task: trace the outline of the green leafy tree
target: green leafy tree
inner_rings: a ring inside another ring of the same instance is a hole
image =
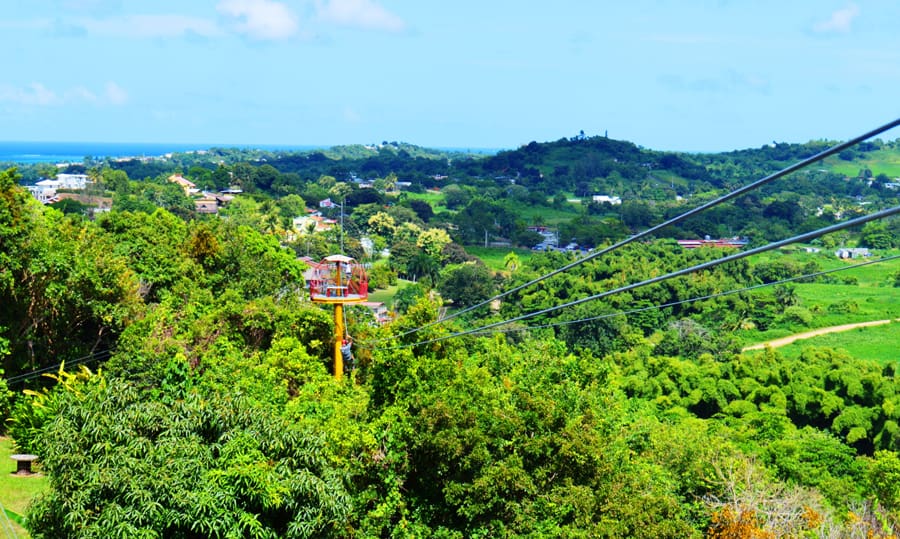
[[[12,184],[12,174],[4,173],[0,175],[0,241],[3,245],[0,253],[0,326],[5,331],[1,336],[9,345],[9,355],[3,360],[6,371],[12,374],[83,356],[112,345],[117,335],[139,310],[138,282],[124,258],[115,252],[115,243],[92,223],[79,219],[73,220],[52,209],[43,209],[19,187]]]
[[[504,258],[504,266],[510,273],[514,272],[520,268],[521,262],[518,256],[515,252],[509,252]]]
[[[457,265],[448,266],[442,270],[440,280],[437,287],[443,297],[453,301],[454,306],[462,308],[477,304],[491,297],[494,292],[494,282],[490,269],[479,263],[465,263]]]
[[[411,277],[413,281],[422,280],[427,280],[428,284],[433,284],[440,271],[440,265],[434,258],[423,252],[419,252],[411,258],[407,264],[406,270],[406,274]]]
[[[868,471],[868,477],[875,500],[891,511],[897,511],[900,507],[900,459],[895,451],[877,451]]]
[[[393,236],[396,229],[396,225],[393,217],[384,212],[377,212],[368,218],[367,224],[370,231],[383,237],[389,241]]]
[[[281,210],[281,214],[290,219],[306,215],[306,204],[302,197],[296,194],[289,194],[289,195],[282,197],[277,200],[277,204]]]
[[[421,232],[417,239],[416,246],[420,248],[429,256],[438,262],[442,262],[443,250],[452,241],[449,235],[445,230],[438,228],[430,228]]]
[[[193,393],[167,403],[144,400],[137,388],[120,379],[98,379],[62,395],[59,404],[60,417],[41,434],[42,462],[51,479],[51,490],[31,508],[27,524],[33,537],[151,536],[156,537],[342,537],[342,524],[349,510],[349,498],[339,475],[324,457],[322,443],[317,434],[295,427],[271,412],[235,394],[209,399]]]
[[[889,228],[885,222],[878,221],[867,223],[863,228],[861,238],[862,244],[868,247],[876,249],[889,249],[897,244],[897,239]]]

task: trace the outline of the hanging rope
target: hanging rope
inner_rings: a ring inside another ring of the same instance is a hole
[[[346,306],[345,307],[342,311],[343,318],[344,338],[345,340],[349,339],[349,334],[347,320],[346,309],[347,311]]]

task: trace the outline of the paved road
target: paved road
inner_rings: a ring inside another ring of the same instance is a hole
[[[831,333],[846,331],[861,327],[865,327],[881,325],[890,323],[892,319],[871,321],[827,327],[792,335],[785,337],[762,343],[756,344],[743,348],[742,351],[765,349],[766,346],[776,348],[790,344],[797,340],[805,339],[816,336]],[[899,319],[894,321],[900,321]]]

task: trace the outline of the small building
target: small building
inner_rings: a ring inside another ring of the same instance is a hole
[[[383,302],[364,302],[360,304],[370,309],[375,317],[377,322],[382,325],[388,323],[391,319],[389,311]]]
[[[841,248],[836,251],[835,254],[838,258],[843,259],[852,259],[870,257],[872,253],[866,248]]]
[[[622,199],[618,196],[598,195],[592,195],[592,202],[597,203],[608,203],[612,205],[619,205],[622,203]]]
[[[197,213],[202,214],[217,214],[219,206],[218,201],[214,198],[204,198],[195,200],[195,209]]]
[[[706,237],[705,239],[689,240],[676,240],[681,247],[685,249],[691,249],[703,247],[726,248],[737,248],[739,249],[744,247],[750,242],[746,239],[736,238],[731,238],[713,239]]]
[[[62,173],[57,175],[55,181],[59,182],[58,188],[63,189],[70,189],[75,190],[84,189],[89,181],[87,174],[66,174]]]
[[[59,200],[55,187],[50,187],[38,185],[34,185],[32,186],[27,186],[28,191],[32,194],[33,197],[43,204],[51,204]]]
[[[307,256],[301,256],[297,258],[308,266],[308,269],[304,271],[303,277],[306,282],[316,279],[318,273],[327,269],[326,265]]]
[[[175,173],[168,177],[168,181],[177,184],[182,187],[186,195],[190,196],[199,192],[194,183],[184,178],[182,174]]]
[[[329,230],[338,222],[336,220],[323,217],[320,213],[316,212],[310,215],[293,218],[293,228],[300,233],[304,234],[308,232],[312,223],[312,232],[321,232]]]

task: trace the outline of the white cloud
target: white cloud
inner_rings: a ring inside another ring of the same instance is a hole
[[[211,21],[207,19],[170,14],[162,15],[135,15],[97,19],[82,19],[78,21],[88,32],[95,34],[144,38],[151,37],[176,37],[189,34],[211,37],[222,35],[222,31]]]
[[[124,105],[128,100],[128,94],[123,88],[114,82],[108,81],[105,87],[105,94],[107,102],[113,105]]]
[[[373,0],[316,0],[316,11],[320,20],[338,25],[365,29],[398,32],[404,30],[406,26],[402,19],[384,8]]]
[[[814,31],[821,33],[846,33],[850,31],[852,23],[860,13],[860,8],[855,4],[852,3],[841,9],[834,11],[828,19],[817,23],[813,27]]]
[[[84,102],[96,104],[100,101],[97,95],[86,88],[82,86],[78,86],[67,91],[64,96],[63,101],[70,102]]]
[[[681,75],[668,74],[659,76],[657,80],[667,89],[675,91],[714,95],[734,95],[740,93],[770,94],[771,90],[771,82],[761,75],[740,73],[731,70],[699,78],[686,78]]]
[[[344,122],[354,124],[361,123],[361,117],[354,109],[349,106],[345,106],[342,112],[342,115]]]
[[[298,24],[296,16],[284,3],[270,0],[222,0],[216,8],[220,13],[235,20],[234,27],[236,31],[256,39],[269,40],[287,39],[298,32]]]
[[[108,10],[114,9],[120,7],[120,2],[116,0],[62,0],[61,4],[65,9],[85,11]]]
[[[0,102],[9,102],[24,105],[30,105],[47,106],[59,104],[62,100],[52,91],[47,88],[41,83],[35,82],[23,88],[16,87],[6,84],[0,85]]]
[[[43,83],[35,82],[23,87],[17,87],[7,84],[0,84],[0,103],[5,102],[21,105],[49,107],[75,104],[108,105],[123,105],[127,100],[127,93],[117,84],[109,81],[104,88],[104,92],[99,94],[83,86],[77,86],[61,91],[55,91],[46,87]]]

